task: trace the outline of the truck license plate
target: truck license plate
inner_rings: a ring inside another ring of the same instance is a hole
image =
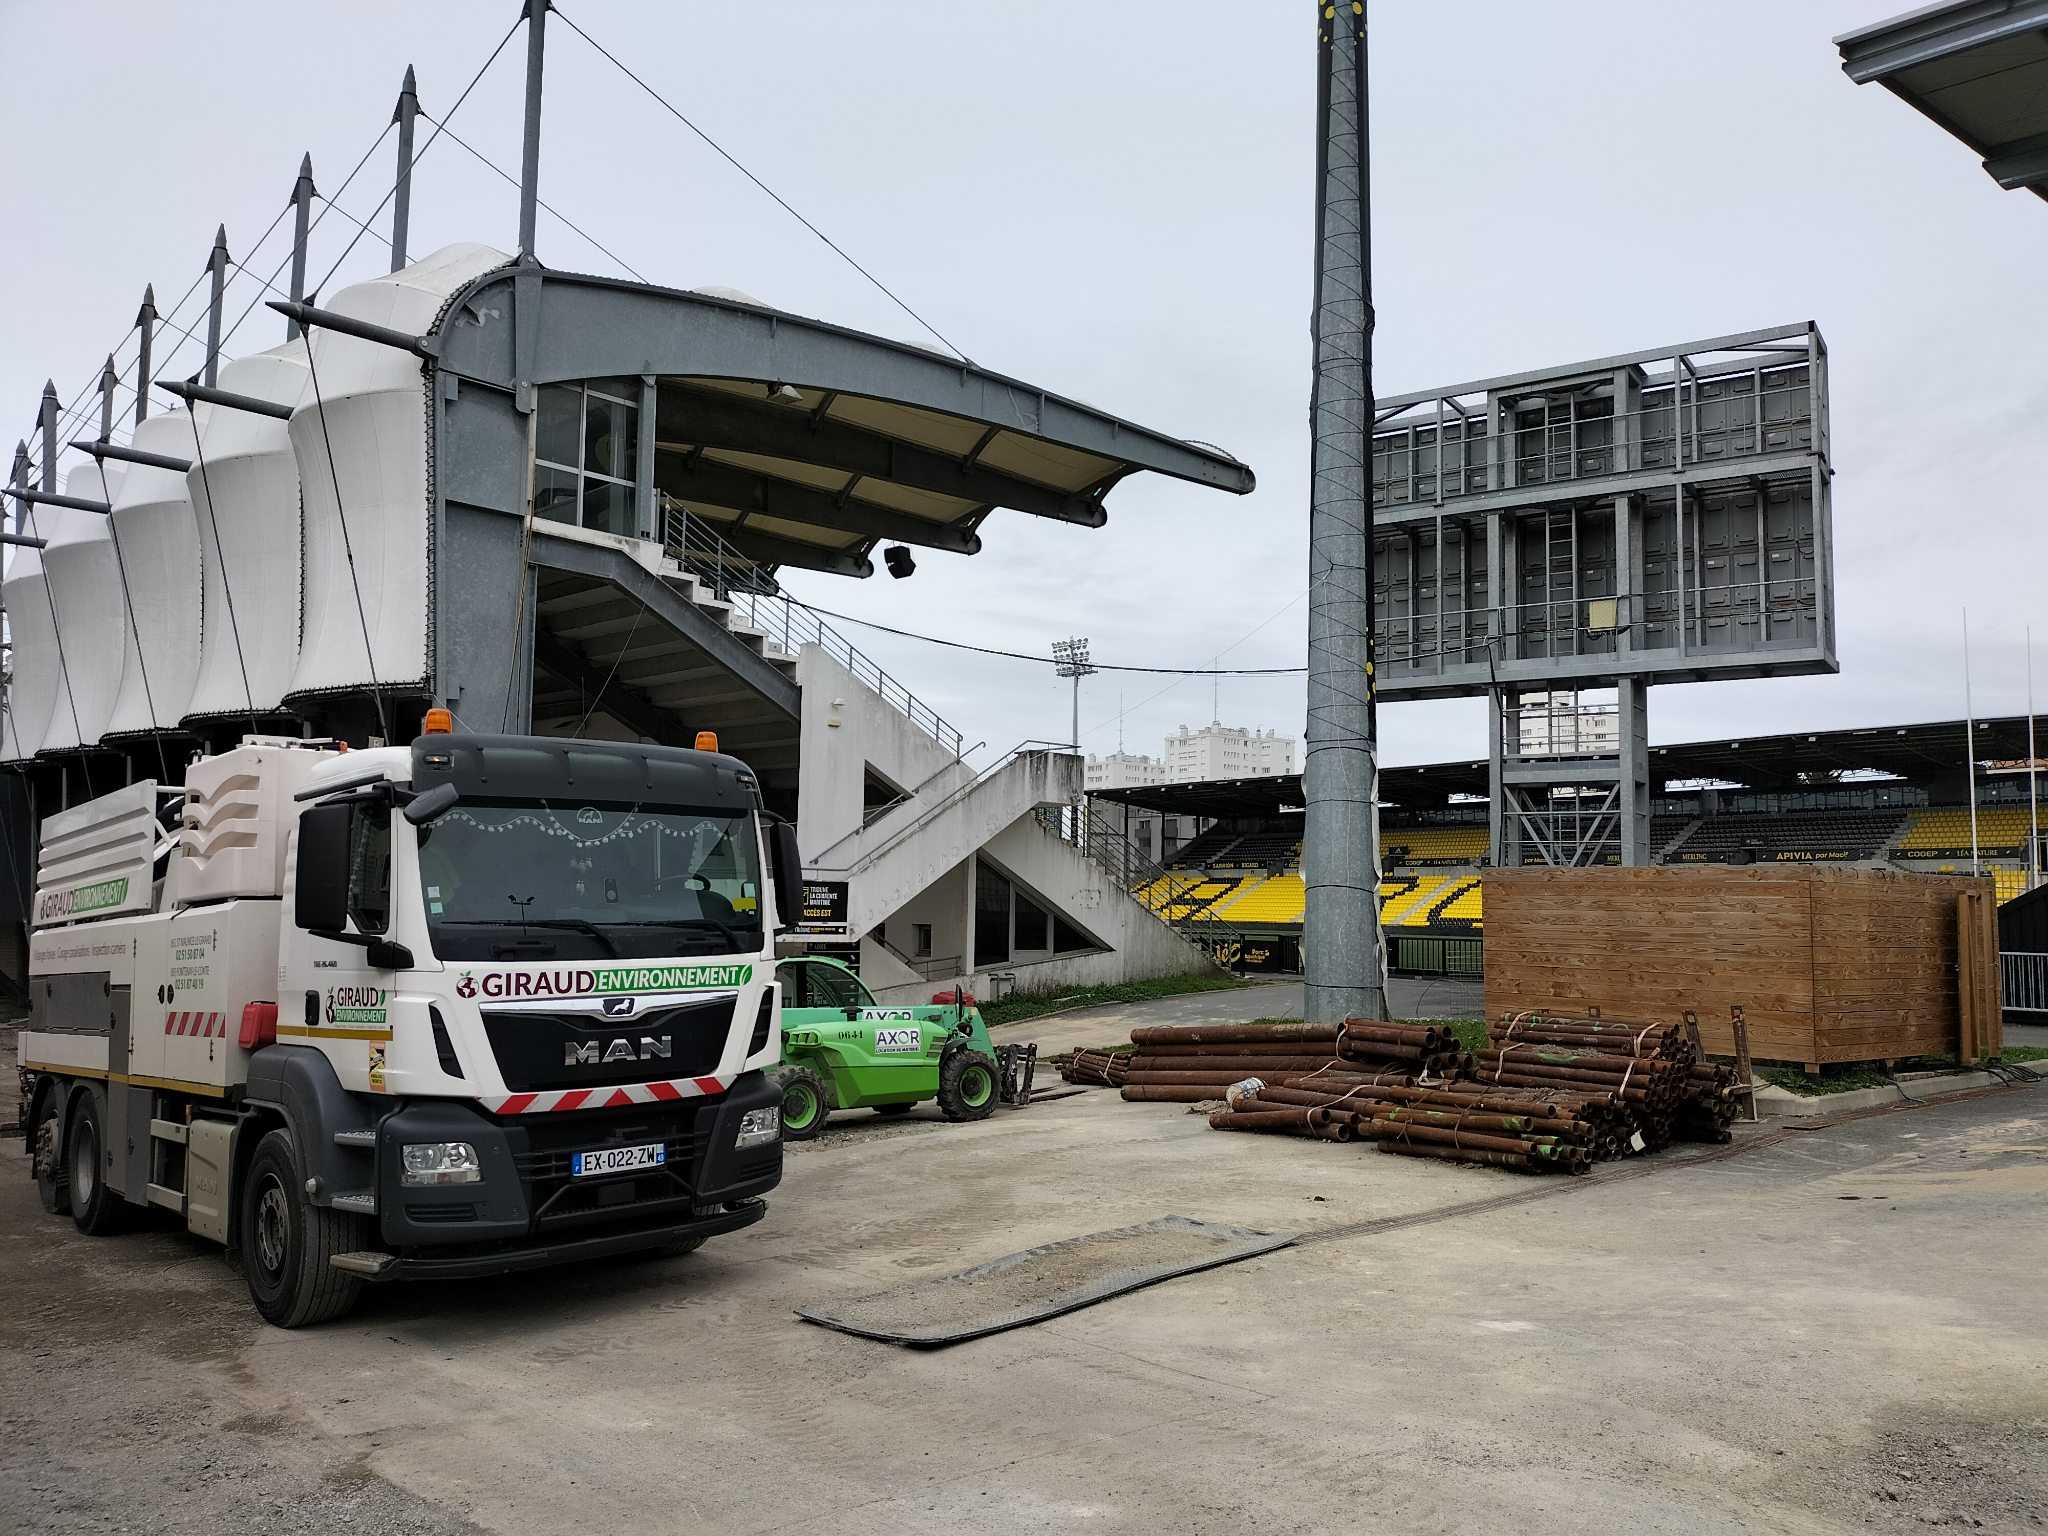
[[[657,1143],[599,1149],[571,1154],[571,1172],[574,1177],[590,1177],[664,1165],[666,1160],[666,1144]]]

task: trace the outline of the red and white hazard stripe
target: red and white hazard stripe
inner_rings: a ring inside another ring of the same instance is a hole
[[[489,1112],[508,1115],[620,1107],[637,1104],[664,1103],[693,1097],[721,1095],[735,1078],[727,1074],[617,1086],[521,1093],[481,1099],[483,1105]]]
[[[171,1036],[214,1038],[225,1038],[227,1034],[227,1022],[225,1014],[218,1012],[180,1011],[165,1014],[164,1033]]]

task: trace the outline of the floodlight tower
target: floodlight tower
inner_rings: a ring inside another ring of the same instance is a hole
[[[1057,676],[1073,679],[1073,695],[1071,741],[1076,753],[1080,750],[1078,738],[1078,703],[1080,679],[1097,671],[1090,663],[1089,654],[1090,641],[1084,636],[1053,642],[1051,647]]]
[[[1373,547],[1367,477],[1367,446],[1374,414],[1372,386],[1366,14],[1363,0],[1318,1],[1318,157],[1314,309],[1307,709],[1304,771],[1305,1017],[1324,1024],[1353,1015],[1386,1018],[1385,971],[1377,900],[1375,686],[1371,611]]]

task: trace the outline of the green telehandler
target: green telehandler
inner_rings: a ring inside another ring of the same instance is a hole
[[[934,1098],[948,1121],[970,1121],[988,1117],[999,1103],[1022,1104],[1029,1096],[1036,1055],[1035,1044],[994,1046],[972,995],[958,989],[937,994],[928,1006],[879,1004],[855,972],[835,959],[808,956],[782,960],[776,970],[783,988],[782,1027],[783,1064],[776,1075],[782,1086],[783,1137],[796,1142],[819,1136],[832,1109],[872,1108],[885,1117],[905,1115],[918,1104]]]

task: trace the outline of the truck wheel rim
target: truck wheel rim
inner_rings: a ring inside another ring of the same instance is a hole
[[[95,1190],[98,1158],[95,1129],[89,1120],[78,1127],[73,1139],[70,1178],[72,1191],[82,1207],[90,1203]]]
[[[284,1191],[275,1177],[266,1177],[258,1202],[255,1225],[255,1246],[258,1260],[267,1274],[274,1276],[283,1270],[288,1239],[288,1216]]]
[[[783,1112],[784,1123],[791,1130],[806,1130],[818,1117],[820,1110],[819,1099],[807,1085],[790,1086],[785,1093]]]
[[[984,1068],[975,1065],[963,1073],[961,1080],[961,1093],[963,1101],[970,1107],[979,1108],[992,1096],[994,1086],[992,1075]]]

